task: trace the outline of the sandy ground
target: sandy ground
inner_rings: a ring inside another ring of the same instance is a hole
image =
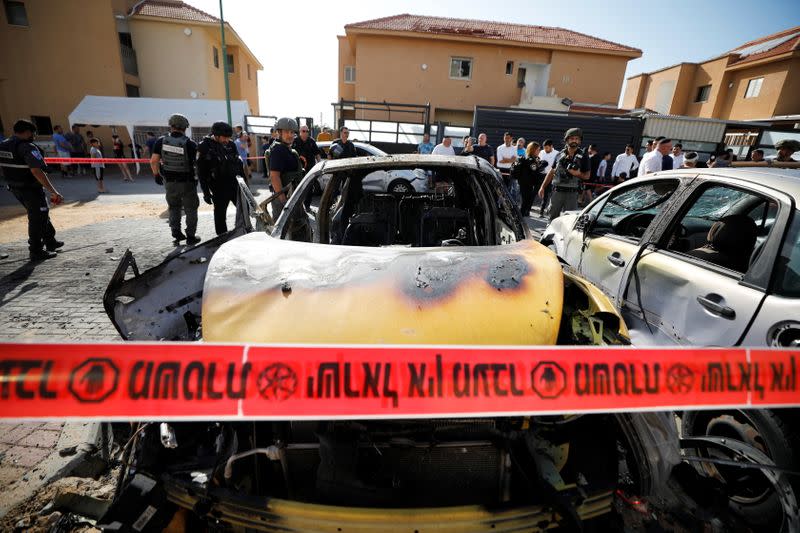
[[[97,202],[85,202],[79,201],[69,202],[53,208],[50,212],[51,220],[57,231],[120,218],[128,218],[132,219],[156,217],[166,219],[168,215],[163,200],[157,203],[144,201],[104,204]],[[6,243],[27,239],[27,217],[24,209],[20,206],[0,206],[0,243]],[[201,202],[199,211],[211,211],[212,207]]]

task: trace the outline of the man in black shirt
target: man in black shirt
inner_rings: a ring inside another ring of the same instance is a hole
[[[217,122],[212,125],[211,134],[203,139],[198,146],[198,158],[197,165],[198,175],[205,202],[214,205],[214,212],[215,232],[219,235],[227,232],[226,213],[229,202],[235,205],[238,194],[238,187],[237,176],[243,176],[242,162],[235,145],[231,140],[233,133],[232,127],[224,122]]]
[[[63,202],[63,197],[54,187],[45,172],[46,165],[40,149],[32,142],[36,129],[34,124],[26,120],[18,120],[13,127],[14,134],[0,143],[0,167],[10,190],[27,211],[30,260],[37,261],[56,257],[55,250],[63,246],[63,242],[56,240],[54,228],[49,218],[49,207],[45,191],[50,192],[50,200],[54,205]]]
[[[306,173],[319,161],[322,153],[315,140],[309,135],[309,129],[307,125],[302,125],[300,128],[299,136],[295,138],[292,147],[299,155],[303,164],[303,170]],[[310,208],[312,197],[309,193],[304,200],[306,208]]]
[[[493,166],[495,162],[495,152],[492,146],[487,143],[487,136],[485,133],[481,133],[478,137],[478,144],[473,146],[473,151],[474,155],[482,158],[487,161]]]
[[[344,158],[357,157],[356,149],[352,141],[349,141],[349,129],[346,127],[342,127],[340,131],[340,137],[332,142],[328,156],[329,159],[339,159]]]
[[[171,131],[168,135],[160,136],[153,145],[150,163],[156,183],[165,186],[171,232],[176,243],[185,239],[190,246],[201,241],[196,235],[199,202],[197,192],[195,173],[195,164],[198,145],[184,134],[189,125],[188,119],[180,114],[173,114],[168,121]],[[181,231],[181,211],[186,213],[186,236]]]
[[[284,116],[276,122],[275,128],[279,135],[277,140],[270,149],[269,160],[270,179],[274,193],[281,193],[272,204],[273,208],[273,218],[276,220],[291,193],[291,189],[281,192],[285,188],[291,184],[296,187],[304,175],[303,165],[299,155],[292,147],[295,134],[298,128],[295,120]]]

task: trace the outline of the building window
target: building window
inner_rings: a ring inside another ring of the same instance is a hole
[[[754,98],[759,96],[761,87],[763,82],[763,77],[749,80],[745,94],[744,98]]]
[[[233,73],[235,72],[234,67],[234,57],[232,54],[228,54],[227,57],[228,73]]]
[[[118,32],[118,34],[119,40],[121,45],[129,47],[129,48],[133,48],[132,39],[131,34],[128,32]]]
[[[699,87],[696,95],[695,102],[704,102],[708,101],[710,95],[711,85],[707,85]]]
[[[26,10],[23,2],[19,1],[4,0],[5,11],[8,24],[19,26],[29,26]]]
[[[42,135],[53,135],[52,123],[49,116],[31,116],[31,122],[33,122],[37,129],[37,134]]]
[[[344,71],[344,83],[355,83],[356,79],[356,73],[355,66],[345,66]]]
[[[126,84],[126,96],[129,97],[140,97],[140,88],[137,86],[129,84]]]
[[[212,47],[212,51],[213,65],[215,68],[219,68],[219,52],[217,48],[216,47]]]
[[[472,58],[466,58],[452,57],[450,65],[450,73],[449,78],[454,79],[467,80],[471,79],[472,65]]]
[[[506,65],[505,74],[507,75],[511,75],[513,74],[514,62],[512,61],[507,61]]]
[[[251,66],[248,62],[247,67],[247,79],[250,80],[251,80]]]

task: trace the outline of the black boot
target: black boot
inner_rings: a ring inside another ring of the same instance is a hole
[[[179,230],[177,231],[173,231],[172,234],[174,241],[178,242],[184,240],[186,240],[186,236]]]
[[[45,246],[48,251],[52,252],[64,246],[64,242],[62,241],[52,240],[54,241],[47,242]]]
[[[30,251],[30,261],[40,261],[57,257],[57,254],[54,252],[42,249],[43,250]]]
[[[189,235],[186,239],[187,245],[194,245],[200,242],[201,240],[200,238],[195,235]]]

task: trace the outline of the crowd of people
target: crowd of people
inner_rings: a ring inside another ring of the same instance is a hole
[[[553,139],[529,142],[522,137],[515,138],[510,131],[503,134],[503,143],[495,149],[487,143],[487,133],[480,133],[477,138],[467,136],[463,138],[463,147],[458,155],[480,157],[498,169],[513,201],[524,216],[529,216],[538,201],[539,217],[548,214],[551,221],[566,210],[576,209],[591,202],[596,195],[624,181],[656,172],[682,168],[702,168],[727,167],[737,159],[732,149],[722,150],[710,156],[708,162],[702,161],[697,151],[683,152],[683,145],[665,137],[657,137],[646,142],[645,151],[641,157],[636,156],[636,148],[631,144],[626,145],[624,151],[615,157],[608,151],[601,154],[596,144],[590,144],[585,151],[580,147],[583,135],[579,128],[572,128],[565,133],[563,149],[555,151]],[[451,137],[445,136],[440,144],[434,144],[426,132],[415,150],[420,154],[457,155]],[[779,142],[777,161],[791,161],[795,141]],[[753,162],[764,161],[764,150],[754,149],[749,156]]]
[[[594,143],[582,149],[583,133],[579,128],[570,128],[564,135],[562,148],[557,150],[554,140],[530,141],[505,131],[502,144],[495,149],[489,144],[487,134],[464,138],[460,156],[476,155],[496,167],[513,201],[524,216],[529,216],[537,203],[540,217],[547,213],[551,220],[592,200],[594,195],[627,180],[659,171],[680,168],[727,167],[737,158],[730,150],[722,150],[703,163],[696,152],[683,152],[682,145],[664,137],[649,140],[642,158],[637,157],[634,146],[630,144],[612,160],[611,152],[601,153]],[[198,181],[205,202],[214,206],[215,231],[218,235],[227,232],[226,208],[237,199],[237,176],[243,176],[249,185],[251,138],[240,125],[233,127],[224,122],[214,122],[210,134],[197,143],[187,136],[188,118],[174,113],[168,120],[169,133],[157,138],[151,131],[146,134],[145,149],[134,143],[128,145],[133,157],[147,156],[156,183],[165,187],[171,233],[176,244],[184,240],[191,245],[201,241],[197,235]],[[57,240],[49,215],[49,206],[64,201],[46,173],[47,167],[43,153],[33,141],[37,129],[31,121],[19,120],[14,125],[14,136],[0,140],[0,162],[8,187],[28,213],[30,258],[36,260],[53,258],[64,243]],[[264,146],[265,177],[271,186],[273,213],[280,212],[292,190],[307,171],[323,158],[334,159],[358,156],[347,126],[339,129],[337,139],[327,130],[317,138],[331,141],[327,153],[318,146],[307,125],[298,126],[296,119],[284,117],[278,120]],[[59,166],[64,177],[86,174],[90,168],[98,184],[98,192],[105,192],[103,143],[88,130],[84,139],[77,125],[64,135],[61,126],[55,126],[53,138],[58,158],[90,157],[93,161],[87,166],[64,163]],[[416,149],[418,154],[457,155],[450,136],[435,146],[426,132]],[[776,144],[777,161],[793,161],[792,154],[800,150],[800,142],[784,138]],[[113,159],[125,159],[125,145],[118,135],[113,135]],[[125,162],[119,162],[124,181],[133,181],[133,177]],[[758,148],[749,155],[754,162],[764,161],[764,152]],[[180,220],[185,213],[185,234]]]

